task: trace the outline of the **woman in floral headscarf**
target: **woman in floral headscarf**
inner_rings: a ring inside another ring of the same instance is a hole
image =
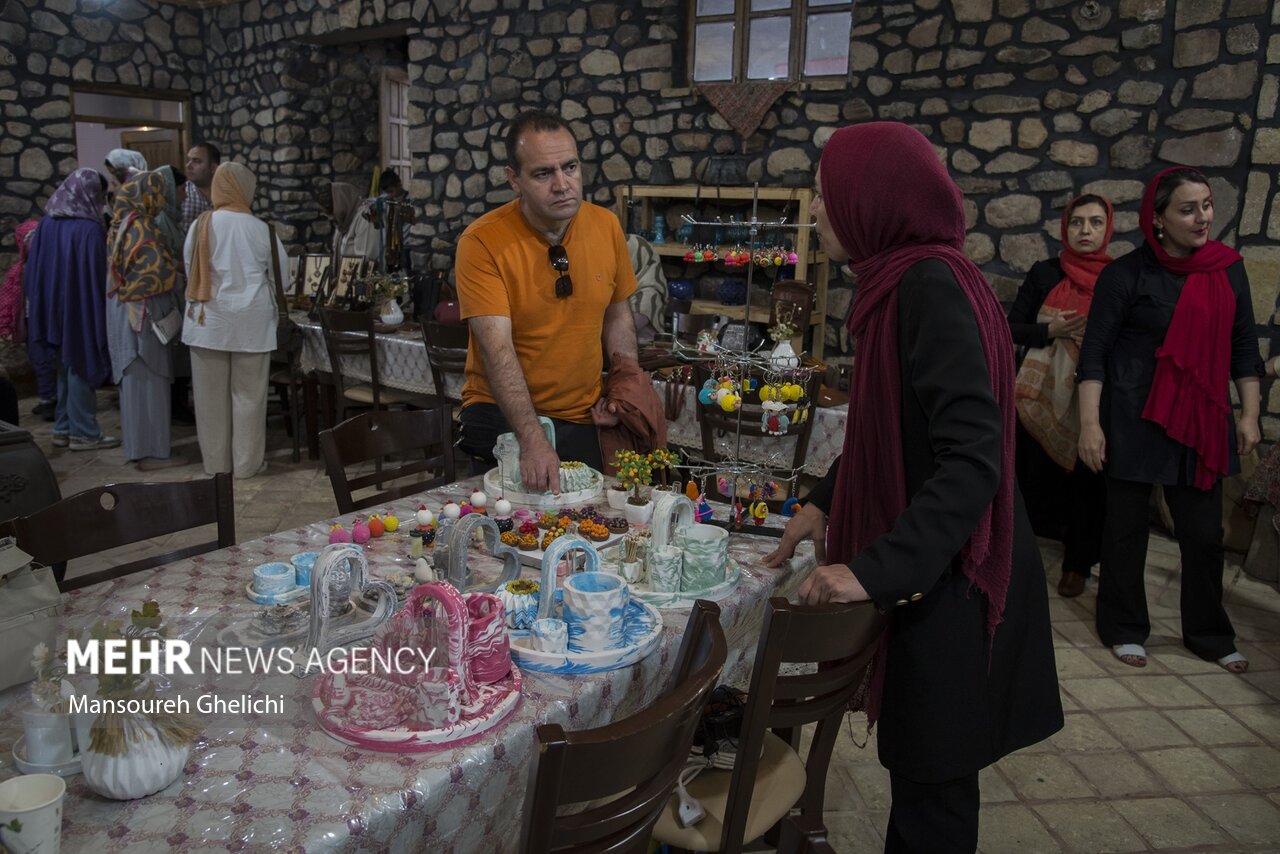
[[[1141,246],[1107,266],[1098,279],[1079,362],[1080,457],[1091,470],[1105,473],[1107,496],[1096,620],[1099,637],[1123,663],[1139,668],[1147,664],[1145,644],[1150,632],[1144,582],[1152,485],[1159,483],[1173,519],[1182,558],[1180,610],[1184,645],[1197,656],[1243,674],[1249,663],[1236,649],[1234,629],[1223,604],[1222,478],[1240,472],[1239,458],[1259,444],[1260,378],[1263,374],[1247,273],[1239,253],[1210,237],[1214,216],[1212,191],[1203,173],[1189,167],[1174,167],[1157,174],[1144,193],[1138,221],[1146,239]],[[1234,420],[1228,389],[1233,379],[1242,405],[1239,420]]]
[[[1058,258],[1034,263],[1010,308],[1009,321],[1014,344],[1029,348],[1017,374],[1017,473],[1035,533],[1063,542],[1064,555],[1058,593],[1067,598],[1080,595],[1099,557],[1105,506],[1105,484],[1100,476],[1078,461],[1079,416],[1075,380],[1080,345],[1097,277],[1112,258],[1106,253],[1114,227],[1113,205],[1104,197],[1088,193],[1070,201],[1061,216],[1062,249]]]
[[[57,353],[57,399],[52,444],[79,452],[119,446],[120,439],[102,434],[96,415],[96,388],[109,379],[111,367],[105,323],[104,289],[107,279],[107,252],[102,214],[107,181],[94,169],[80,168],[67,177],[46,204],[45,215],[35,233],[24,274],[24,287],[29,307],[29,338],[32,344]]]
[[[847,326],[858,342],[843,454],[784,532],[781,544],[765,561],[777,566],[802,538],[814,538],[820,565],[798,591],[805,605],[871,600],[892,617],[872,666],[865,704],[869,720],[877,724],[879,761],[890,771],[892,802],[886,834],[886,851],[973,852],[978,842],[979,771],[1008,753],[1046,738],[1063,726],[1042,562],[1014,481],[1014,359],[1008,324],[985,277],[961,250],[965,239],[962,197],[931,143],[904,123],[871,122],[837,130],[823,149],[812,212],[821,246],[834,261],[848,261],[859,282]]]
[[[107,293],[107,324],[114,378],[119,386],[123,444],[126,460],[137,461],[139,470],[148,471],[186,463],[184,459],[170,456],[170,397],[172,370],[170,339],[176,336],[182,315],[174,291],[177,278],[177,264],[157,220],[165,206],[165,180],[159,172],[143,172],[127,179],[117,194],[112,214],[113,226],[109,244],[111,273]],[[162,341],[156,330],[157,322],[166,340]]]

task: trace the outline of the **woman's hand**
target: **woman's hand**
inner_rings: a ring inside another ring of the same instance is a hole
[[[1106,460],[1106,440],[1102,428],[1097,424],[1082,424],[1078,443],[1079,457],[1092,472],[1101,472]]]
[[[1259,444],[1261,437],[1260,430],[1257,418],[1242,416],[1237,422],[1236,426],[1237,438],[1237,455],[1242,456],[1248,455]]]
[[[786,524],[778,547],[763,558],[764,564],[769,567],[776,567],[793,556],[796,547],[801,541],[809,539],[814,542],[816,559],[820,565],[825,559],[825,545],[827,521],[826,515],[817,507],[810,503],[803,506]]]
[[[843,564],[819,566],[801,585],[798,596],[801,603],[805,605],[825,605],[831,603],[846,603],[866,601],[871,597],[847,565]]]
[[[1048,334],[1050,339],[1063,338],[1073,338],[1078,344],[1082,340],[1087,320],[1087,316],[1074,311],[1067,311],[1048,322]]]

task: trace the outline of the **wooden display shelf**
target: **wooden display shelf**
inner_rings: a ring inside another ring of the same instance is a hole
[[[742,320],[746,312],[746,305],[726,305],[711,299],[695,299],[690,301],[689,315],[721,315],[734,320]],[[768,323],[771,319],[771,308],[767,306],[751,305],[749,323]],[[818,326],[824,321],[815,311],[810,320],[810,326]]]

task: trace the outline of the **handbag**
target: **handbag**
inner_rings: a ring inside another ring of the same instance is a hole
[[[720,685],[714,688],[707,701],[696,729],[693,742],[695,755],[712,756],[720,752],[735,753],[745,710],[747,694],[727,685]]]
[[[303,332],[296,322],[291,319],[280,273],[280,264],[278,243],[273,225],[268,224],[271,255],[271,267],[274,284],[278,315],[277,320],[276,348],[272,355],[272,362],[291,362],[293,355],[301,351],[303,344]]]
[[[37,644],[43,643],[52,650],[55,646],[59,618],[64,608],[51,567],[32,567],[31,557],[18,548],[13,537],[0,538],[0,642],[7,654],[0,658],[0,690],[36,678],[31,655]]]

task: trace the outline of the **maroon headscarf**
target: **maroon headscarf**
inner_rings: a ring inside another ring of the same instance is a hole
[[[873,122],[840,129],[827,142],[821,158],[821,190],[825,213],[840,244],[848,253],[859,284],[847,328],[858,340],[844,451],[838,468],[826,549],[831,563],[848,563],[874,540],[890,531],[907,504],[901,425],[901,369],[898,350],[898,285],[906,270],[923,260],[936,259],[947,263],[972,306],[1002,422],[1000,486],[962,551],[963,570],[973,586],[988,598],[988,636],[1002,620],[1012,561],[1014,473],[1014,358],[1009,326],[988,282],[961,250],[965,233],[962,197],[931,144],[917,131],[900,123]],[[886,644],[882,641],[866,710],[872,723],[878,717]]]
[[[1187,257],[1170,256],[1154,235],[1155,194],[1162,179],[1172,172],[1186,171],[1204,177],[1198,170],[1178,165],[1162,171],[1149,183],[1143,196],[1139,224],[1160,265],[1173,275],[1186,277],[1162,346],[1156,351],[1157,365],[1142,416],[1161,425],[1170,437],[1196,451],[1197,461],[1194,486],[1207,491],[1229,470],[1231,440],[1228,429],[1231,340],[1231,329],[1235,311],[1235,297],[1225,270],[1242,258],[1236,251],[1213,239]]]
[[[20,343],[25,341],[24,304],[23,280],[22,273],[28,253],[30,242],[28,238],[38,225],[37,220],[29,220],[20,223],[15,227],[14,232],[18,257],[16,262],[8,269],[0,286],[0,338],[9,338]]]

